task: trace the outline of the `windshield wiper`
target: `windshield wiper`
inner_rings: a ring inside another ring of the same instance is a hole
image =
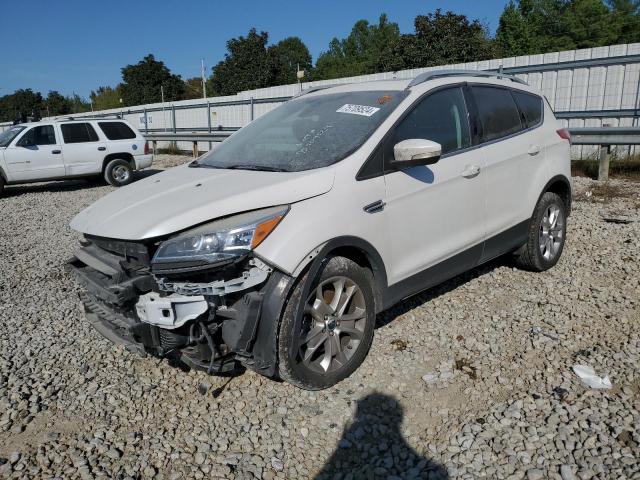
[[[287,172],[288,170],[279,167],[265,166],[261,166],[249,164],[237,164],[239,165],[234,165],[223,167],[228,169],[243,170],[262,171],[275,172]]]

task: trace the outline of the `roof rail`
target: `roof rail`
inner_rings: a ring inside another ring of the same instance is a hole
[[[326,85],[322,86],[312,87],[308,89],[303,90],[297,94],[292,97],[292,98],[296,98],[312,93],[330,88],[337,87],[335,86],[346,85],[344,84],[333,84],[329,85]]]
[[[510,80],[516,83],[519,83],[524,85],[528,85],[525,81],[515,76],[503,74],[501,71],[496,72],[490,71],[468,70],[435,70],[426,72],[425,72],[417,76],[411,81],[407,87],[408,88],[415,86],[430,80],[446,77],[461,76],[467,76],[489,78],[496,78]]]
[[[84,120],[107,119],[122,119],[122,116],[119,114],[106,114],[102,115],[88,115],[76,117],[72,116],[64,116],[56,117],[52,120],[57,121],[67,121]]]

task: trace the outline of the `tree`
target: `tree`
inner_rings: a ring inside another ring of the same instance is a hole
[[[71,113],[72,105],[70,99],[62,95],[57,91],[49,91],[45,103],[46,115],[49,116],[65,115]]]
[[[268,32],[257,33],[256,29],[252,28],[246,37],[231,38],[226,44],[228,52],[225,54],[225,58],[214,67],[207,86],[213,95],[233,95],[241,91],[266,87],[270,85],[271,69],[266,46],[268,42]]]
[[[535,39],[531,25],[527,22],[522,13],[513,1],[510,1],[505,8],[500,18],[495,40],[500,53],[506,56],[514,56],[525,55],[535,50]]]
[[[268,47],[267,52],[271,73],[269,80],[269,85],[281,85],[294,83],[298,82],[296,73],[298,67],[309,74],[312,69],[312,58],[308,49],[299,37],[287,37],[276,44]]]
[[[183,99],[192,99],[203,98],[203,92],[202,81],[201,77],[193,77],[185,80],[185,91]],[[209,94],[209,92],[206,93]]]
[[[12,121],[17,119],[26,120],[27,117],[40,117],[42,112],[45,108],[44,100],[40,92],[34,92],[30,89],[20,89],[9,95],[6,95],[0,98],[0,117],[2,121]]]
[[[612,11],[616,23],[619,27],[619,37],[616,43],[633,43],[640,42],[640,0],[608,0],[607,4]]]
[[[120,100],[122,97],[122,87],[120,83],[115,88],[107,86],[98,87],[97,90],[91,92],[90,97],[94,110],[104,110],[117,108],[121,106]]]
[[[370,25],[366,19],[357,21],[348,37],[344,39],[333,38],[330,43],[328,51],[321,54],[317,60],[313,79],[328,79],[366,74],[389,70],[394,63],[393,55],[394,49],[400,40],[400,34],[398,25],[388,21],[386,14],[381,14],[377,25]]]
[[[129,106],[161,102],[161,87],[163,88],[165,101],[173,101],[181,99],[183,96],[185,88],[182,80],[179,75],[172,74],[162,61],[157,61],[151,53],[134,65],[128,65],[122,69],[122,97],[124,106]]]
[[[470,21],[465,15],[456,14],[450,11],[444,13],[439,8],[433,13],[416,16],[414,24],[416,33],[412,35],[404,35],[394,50],[395,55],[394,64],[395,69],[404,68],[414,68],[459,63],[489,59],[495,57],[495,49],[486,27],[477,20]]]

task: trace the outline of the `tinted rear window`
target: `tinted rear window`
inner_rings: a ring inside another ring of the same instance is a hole
[[[99,126],[109,140],[114,140],[131,139],[136,138],[136,134],[129,126],[122,122],[98,122]]]
[[[98,141],[98,137],[92,125],[88,123],[71,123],[67,124],[62,124],[61,129],[65,144],[66,143],[78,143]]]
[[[513,134],[521,130],[522,126],[518,109],[510,91],[506,89],[491,87],[477,86],[473,86],[472,90],[478,110],[478,114],[483,131],[483,141],[490,141]]]
[[[536,95],[518,91],[512,91],[514,99],[523,117],[523,122],[526,128],[530,128],[539,124],[542,119],[542,108],[543,110],[542,98]]]

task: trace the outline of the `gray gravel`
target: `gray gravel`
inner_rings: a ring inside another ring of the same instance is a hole
[[[80,181],[7,188],[0,207],[0,477],[21,478],[334,478],[338,479],[389,478],[626,479],[640,479],[640,222],[618,223],[603,220],[623,213],[637,217],[640,204],[638,183],[613,181],[617,195],[603,199],[593,181],[576,179],[577,197],[567,231],[569,240],[559,265],[544,275],[515,270],[507,259],[498,260],[403,302],[381,316],[370,356],[353,376],[327,392],[305,392],[249,372],[231,379],[177,370],[164,361],[138,358],[102,339],[84,320],[77,299],[78,287],[62,267],[80,238],[67,226],[73,215],[112,189]],[[586,389],[570,369],[576,363],[592,365],[600,375],[609,375],[614,387],[607,391]]]

